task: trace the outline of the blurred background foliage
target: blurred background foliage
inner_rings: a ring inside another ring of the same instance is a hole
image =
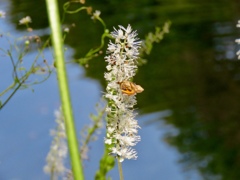
[[[137,75],[134,81],[146,90],[138,96],[138,108],[141,114],[165,110],[171,110],[172,114],[164,120],[177,128],[177,133],[171,134],[166,134],[166,141],[177,148],[182,154],[182,162],[189,168],[197,168],[202,174],[204,179],[223,179],[232,180],[240,178],[240,111],[240,64],[235,54],[238,48],[234,40],[240,37],[240,29],[236,29],[236,24],[240,17],[240,0],[131,0],[92,0],[88,0],[85,5],[101,11],[101,16],[111,32],[117,25],[127,26],[129,24],[137,30],[141,39],[150,31],[154,32],[156,26],[161,26],[169,19],[172,23],[170,33],[166,35],[161,43],[155,45],[146,65],[140,67]],[[71,28],[66,40],[66,45],[74,49],[73,59],[77,59],[85,55],[89,49],[97,47],[100,43],[100,39],[103,29],[99,22],[93,22],[85,11],[72,15],[67,14],[63,25]],[[44,0],[24,0],[11,0],[11,24],[18,24],[18,20],[27,15],[31,16],[33,21],[31,25],[34,30],[49,28]],[[103,72],[105,72],[104,49],[103,54],[90,61],[86,68],[86,76],[99,80],[104,89],[106,85],[103,78]],[[66,1],[61,0],[59,6],[62,13],[62,6]],[[80,7],[79,3],[74,3],[73,9]],[[16,25],[16,29],[21,30],[20,26]]]

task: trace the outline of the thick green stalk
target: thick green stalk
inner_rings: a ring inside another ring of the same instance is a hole
[[[71,163],[74,180],[83,180],[84,178],[82,167],[80,159],[78,144],[74,123],[69,92],[68,85],[66,70],[64,59],[62,35],[60,25],[60,21],[58,7],[57,0],[46,0],[48,14],[50,25],[52,32],[51,34],[52,42],[54,48],[54,52],[56,64],[57,69],[58,81],[60,92],[62,108],[64,114],[65,120],[66,132],[68,141],[68,145],[70,154]]]

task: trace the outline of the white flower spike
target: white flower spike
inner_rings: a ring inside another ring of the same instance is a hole
[[[57,126],[56,130],[51,130],[51,134],[54,138],[51,145],[50,150],[47,156],[46,160],[47,164],[44,167],[44,172],[47,174],[54,174],[55,177],[52,179],[58,179],[57,177],[60,176],[64,175],[67,173],[68,169],[64,166],[64,162],[67,157],[68,153],[68,150],[67,143],[65,130],[64,117],[60,106],[59,110],[55,111],[55,114]]]
[[[110,145],[110,152],[116,156],[121,162],[125,159],[137,159],[137,153],[132,147],[136,145],[140,141],[140,137],[141,136],[137,135],[139,127],[137,120],[135,118],[136,115],[133,108],[136,103],[137,103],[135,95],[142,92],[143,88],[139,85],[137,85],[131,81],[137,70],[136,60],[139,54],[138,49],[140,48],[141,42],[136,38],[137,34],[136,31],[132,31],[130,24],[128,27],[119,26],[119,29],[115,29],[111,34],[115,41],[114,43],[110,41],[107,51],[108,54],[105,58],[107,65],[107,71],[104,76],[108,84],[106,90],[105,98],[107,98],[109,102],[106,111],[108,113],[107,118],[107,136],[105,139],[105,143]]]

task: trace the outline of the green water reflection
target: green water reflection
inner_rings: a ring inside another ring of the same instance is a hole
[[[172,26],[170,32],[161,43],[155,46],[147,64],[141,67],[135,81],[143,86],[146,91],[138,96],[138,107],[141,113],[146,113],[172,109],[172,115],[166,119],[167,123],[174,125],[180,132],[176,135],[166,135],[166,141],[177,148],[183,154],[182,161],[186,166],[198,168],[205,179],[216,179],[218,174],[224,179],[234,180],[240,178],[240,114],[239,110],[240,104],[240,64],[235,55],[236,50],[235,39],[240,36],[240,30],[236,29],[237,20],[240,19],[240,2],[236,0],[203,0],[199,1],[193,0],[140,0],[136,1],[122,0],[113,1],[107,0],[88,1],[96,9],[100,9],[109,29],[120,24],[125,26],[130,23],[134,29],[137,29],[142,39],[148,31],[153,31],[155,26],[160,26],[168,19],[172,21]],[[76,27],[71,30],[66,43],[75,50],[74,58],[78,58],[85,54],[91,47],[97,47],[100,41],[99,37],[103,28],[97,23],[93,23],[85,13],[82,13],[65,17],[68,24],[74,23]],[[16,0],[12,0],[12,12],[15,16],[11,17],[14,23],[19,19],[20,15],[30,15],[34,21],[32,25],[34,29],[48,27],[47,18],[44,5],[40,0],[36,1],[26,0],[23,4]],[[102,55],[91,61],[86,69],[86,76],[99,80],[105,88],[103,74],[106,65]]]

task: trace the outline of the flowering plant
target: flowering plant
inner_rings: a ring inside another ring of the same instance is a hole
[[[105,57],[107,64],[108,62],[107,68],[108,72],[106,72],[104,76],[108,84],[106,90],[108,91],[105,95],[109,102],[106,111],[108,113],[107,118],[107,136],[105,139],[105,143],[110,145],[110,152],[115,155],[121,163],[124,159],[136,159],[137,155],[136,151],[132,147],[140,140],[140,136],[137,135],[139,127],[137,120],[134,119],[136,115],[133,111],[134,111],[133,106],[137,103],[136,99],[135,94],[143,91],[142,87],[131,82],[132,79],[135,74],[137,69],[136,60],[139,54],[138,50],[142,42],[138,40],[136,31],[132,31],[130,24],[126,29],[122,26],[119,26],[120,30],[113,29],[115,30],[111,34],[115,40],[114,44],[110,41],[107,52],[109,55]]]
[[[103,31],[99,45],[95,48],[89,50],[84,56],[72,61],[65,62],[64,57],[65,49],[63,45],[65,39],[70,30],[68,25],[63,25],[65,14],[61,21],[59,15],[57,1],[46,0],[49,21],[51,32],[51,38],[48,38],[44,44],[39,36],[34,35],[21,37],[20,41],[24,40],[24,47],[19,49],[16,43],[10,45],[19,55],[14,59],[11,47],[10,50],[0,49],[6,55],[10,58],[13,68],[13,83],[2,92],[0,92],[0,97],[11,90],[13,91],[2,104],[0,99],[0,109],[3,108],[16,92],[21,88],[26,88],[31,85],[40,83],[44,81],[56,70],[61,100],[61,108],[55,113],[56,117],[57,128],[51,132],[53,139],[50,149],[46,159],[47,163],[44,167],[45,173],[51,174],[51,179],[59,178],[65,176],[69,179],[84,179],[82,160],[87,158],[88,145],[97,129],[102,127],[101,119],[105,116],[105,112],[107,112],[107,135],[105,139],[105,151],[99,163],[99,170],[96,172],[95,179],[105,179],[106,175],[114,166],[115,161],[113,156],[109,156],[109,152],[116,157],[118,161],[120,178],[122,180],[123,178],[121,167],[121,163],[126,159],[137,159],[137,153],[133,148],[140,140],[138,133],[139,126],[135,117],[134,106],[137,103],[135,95],[143,91],[142,87],[132,82],[137,70],[137,65],[147,61],[139,57],[145,53],[149,54],[153,43],[162,39],[164,33],[168,33],[168,29],[160,31],[158,28],[155,34],[149,34],[143,43],[138,39],[136,31],[133,31],[129,24],[126,29],[121,25],[110,34],[105,23],[100,16],[101,12],[97,10],[93,13],[91,7],[82,6],[76,9],[69,8],[71,4],[76,3],[75,1],[67,2],[63,5],[64,13],[69,14],[73,14],[85,10],[90,14],[92,19],[101,23],[103,27]],[[76,62],[87,67],[90,60],[102,54],[102,50],[105,44],[105,38],[114,38],[114,42],[110,41],[105,59],[107,63],[107,71],[104,76],[108,83],[105,98],[108,99],[108,105],[105,111],[105,106],[99,111],[97,116],[93,116],[93,125],[86,129],[86,136],[81,138],[82,145],[80,149],[76,133],[69,92],[66,69],[65,65],[72,62]],[[25,56],[33,47],[37,47],[39,53],[28,69],[22,63]],[[49,65],[47,60],[44,57],[44,49],[53,46],[54,54],[54,61],[53,65]],[[32,20],[30,16],[26,16],[19,21],[18,25],[25,25],[29,34],[36,33],[30,26]],[[33,74],[46,74],[42,81],[32,81],[28,78]],[[68,156],[68,151],[70,156],[71,170],[63,165]],[[6,13],[0,10],[0,19],[5,18]],[[44,59],[42,63],[37,63],[39,57]],[[1,33],[0,36],[9,40],[9,38]],[[37,46],[33,46],[33,41],[37,43]],[[84,3],[84,0],[80,0],[78,3]],[[139,52],[140,46],[144,48]],[[75,28],[75,23],[70,26]]]

